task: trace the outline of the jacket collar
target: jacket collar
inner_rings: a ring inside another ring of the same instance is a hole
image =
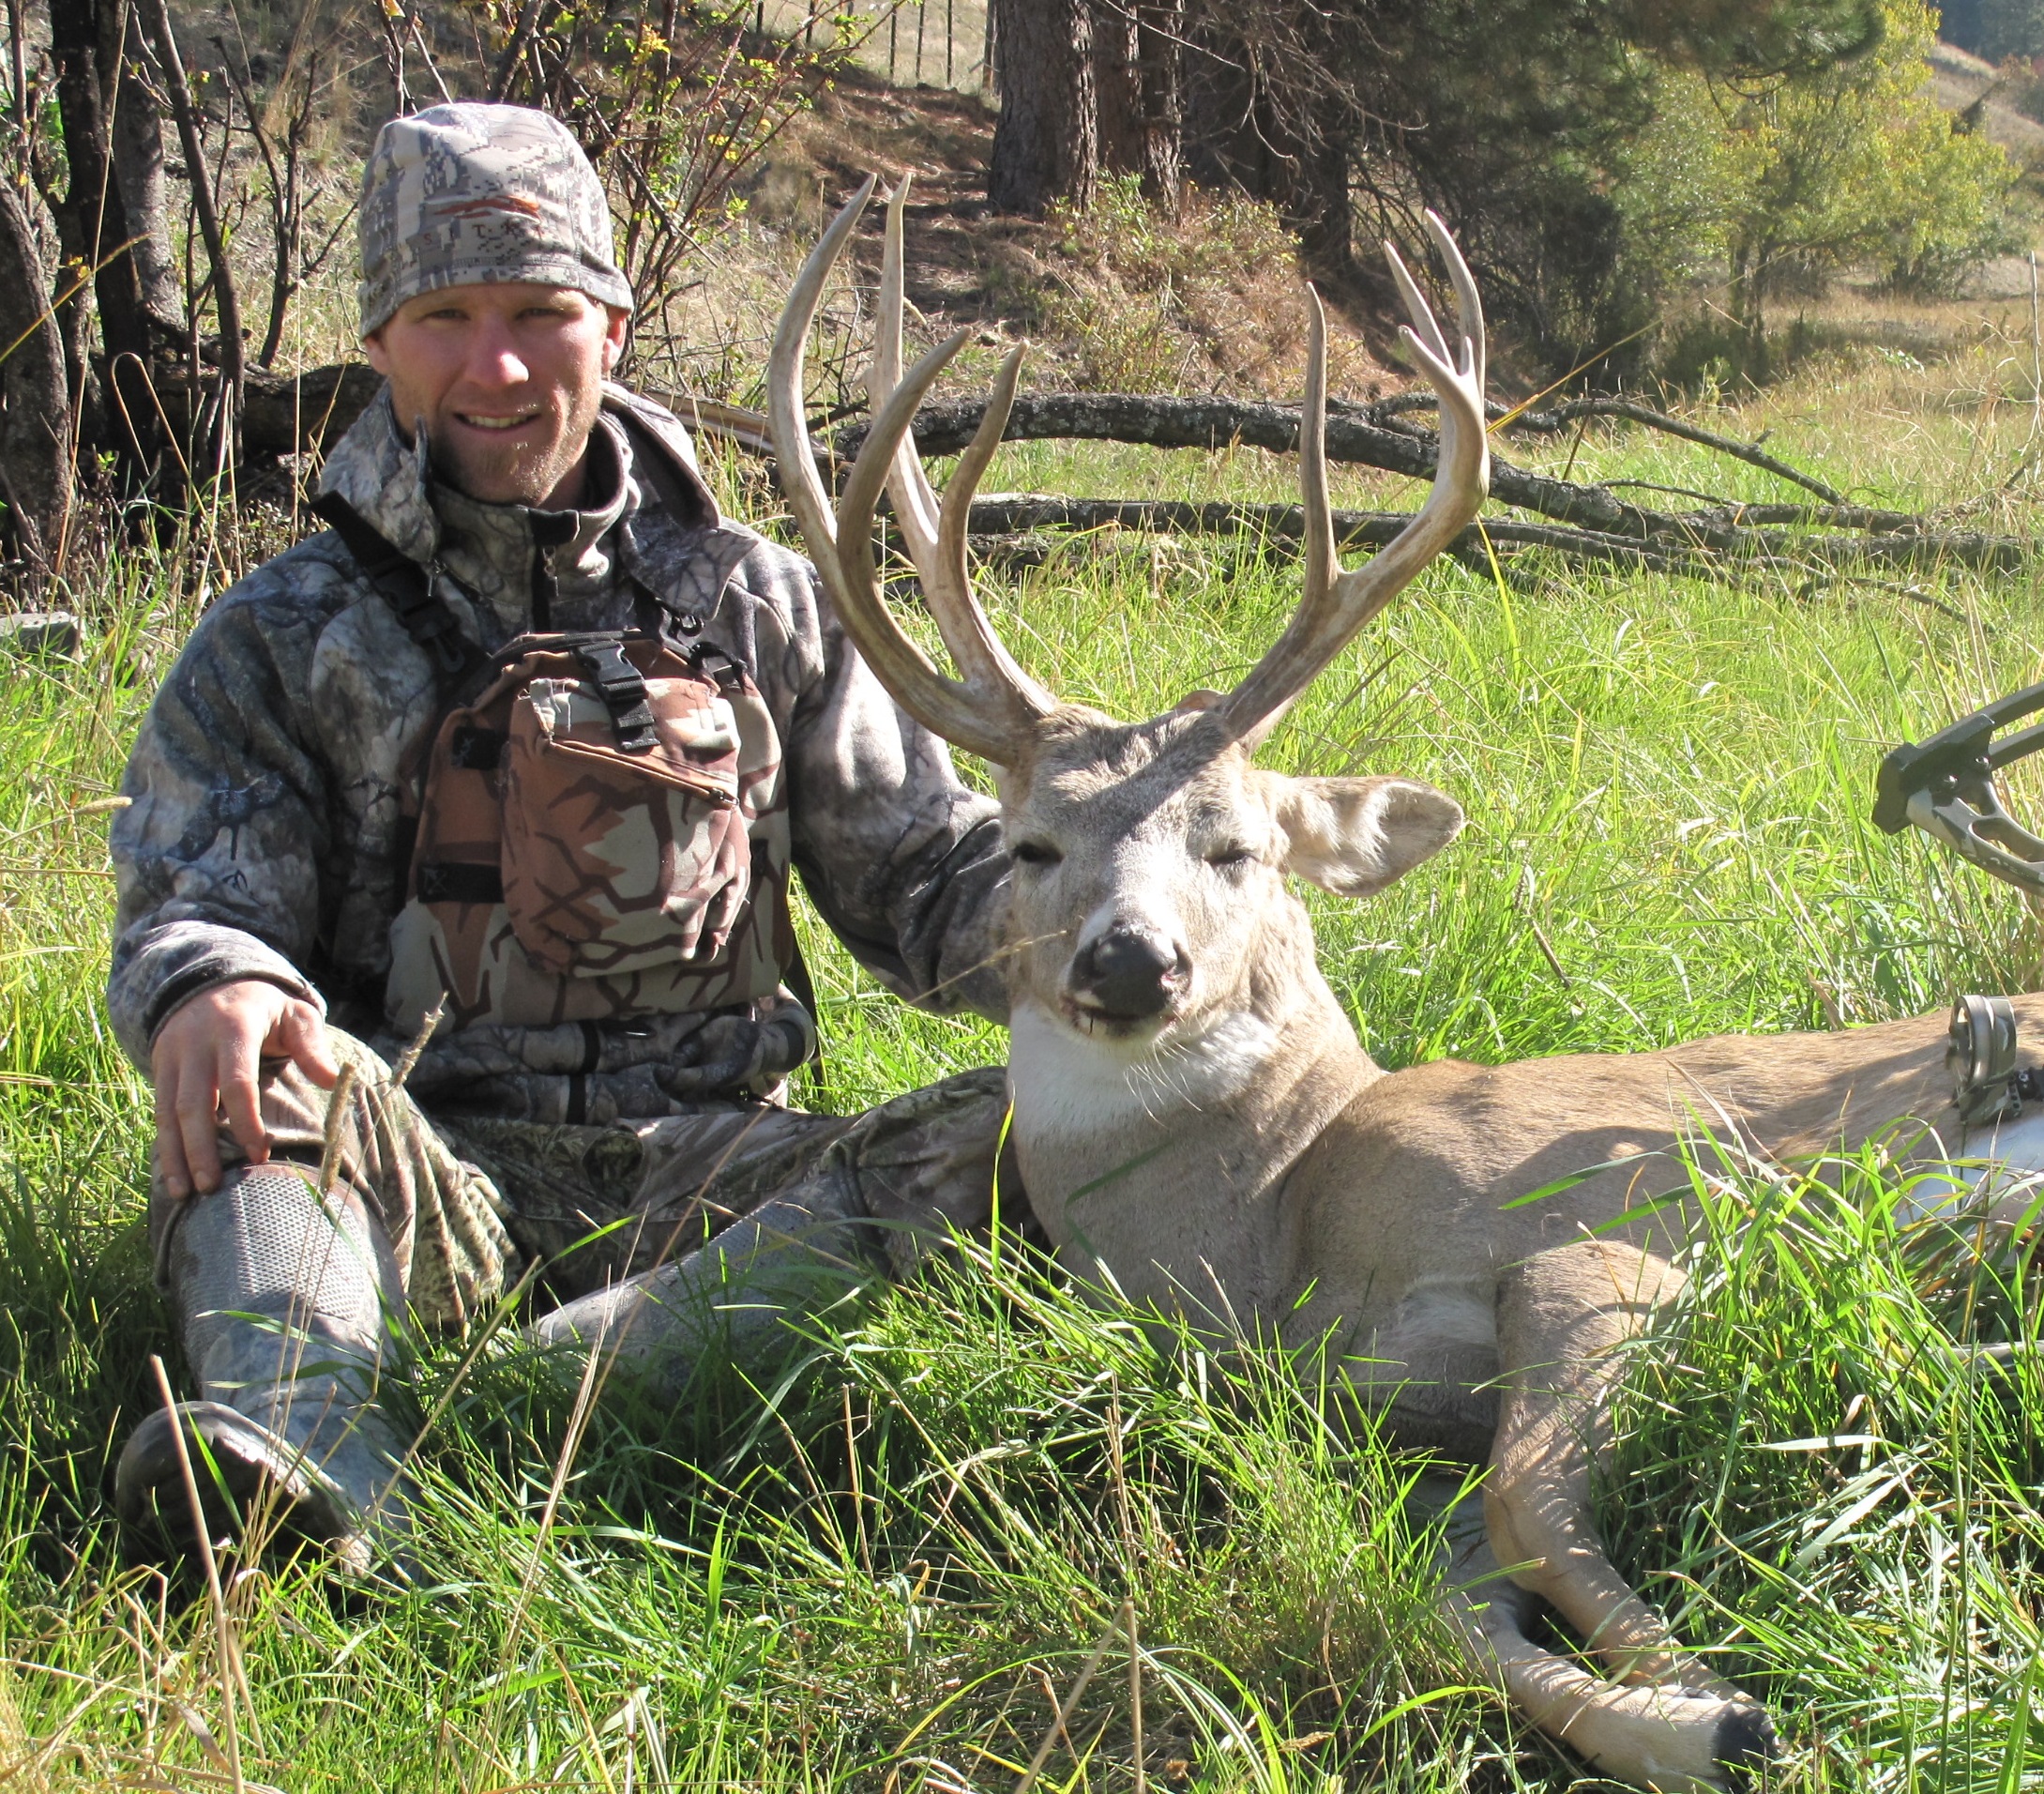
[[[475,606],[485,634],[501,638],[532,628],[536,573],[552,573],[553,628],[587,626],[579,613],[608,599],[614,584],[625,534],[620,528],[639,509],[641,497],[627,433],[610,415],[600,413],[592,438],[591,477],[599,501],[583,509],[553,512],[520,505],[485,504],[433,477],[422,427],[407,440],[398,428],[386,384],[327,456],[321,489],[337,493],[405,556],[448,578]]]

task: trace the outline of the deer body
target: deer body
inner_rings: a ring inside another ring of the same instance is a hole
[[[1391,264],[1415,322],[1406,342],[1440,398],[1441,437],[1435,485],[1414,520],[1363,568],[1342,571],[1336,556],[1325,466],[1325,332],[1316,299],[1301,434],[1306,597],[1291,624],[1241,684],[1134,725],[1057,701],[1008,656],[970,591],[965,510],[999,441],[1019,368],[1011,355],[941,507],[908,437],[913,413],[962,336],[901,370],[900,190],[890,208],[871,386],[877,418],[834,509],[810,456],[802,412],[802,349],[825,280],[872,188],[833,223],[797,280],[775,340],[768,398],[787,498],[853,641],[904,710],[995,768],[1009,853],[1012,1135],[1031,1206],[1073,1272],[1227,1336],[1332,1341],[1340,1376],[1402,1441],[1487,1465],[1481,1528],[1458,1532],[1444,1605],[1470,1663],[1536,1725],[1612,1776],[1658,1790],[1730,1787],[1776,1749],[1765,1710],[1689,1658],[1611,1566],[1593,1527],[1591,1474],[1611,1445],[1607,1399],[1622,1345],[1682,1285],[1675,1261],[1689,1220],[1678,1207],[1612,1224],[1684,1182],[1672,1149],[1708,1132],[1781,1159],[1857,1144],[1900,1121],[1950,1125],[1940,1022],[1926,1019],[1822,1036],[1714,1039],[1650,1055],[1571,1056],[1489,1069],[1445,1061],[1386,1075],[1369,1057],[1317,965],[1309,917],[1288,879],[1366,899],[1451,843],[1463,818],[1451,798],[1411,779],[1286,777],[1255,766],[1254,751],[1300,691],[1478,510],[1487,482],[1482,317],[1474,284],[1439,220],[1429,224],[1454,282],[1461,332],[1453,350],[1395,253]],[[873,508],[883,487],[959,678],[939,672],[902,632],[882,598],[871,551]],[[1605,1673],[1536,1642],[1534,1601],[1560,1611]],[[2044,996],[2019,1004],[2021,1024],[2044,1032]],[[1529,1205],[1518,1199],[1584,1172],[1583,1179]]]

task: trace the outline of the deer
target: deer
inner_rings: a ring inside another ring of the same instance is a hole
[[[1439,218],[1425,220],[1457,301],[1454,346],[1395,247],[1385,246],[1410,320],[1402,340],[1439,400],[1439,456],[1431,492],[1399,536],[1358,568],[1342,568],[1331,525],[1325,452],[1326,323],[1313,290],[1300,437],[1304,593],[1290,624],[1240,682],[1133,723],[1054,697],[1007,651],[973,589],[968,564],[969,505],[1002,436],[1022,357],[1011,352],[941,499],[916,452],[912,418],[967,336],[956,334],[902,370],[902,188],[889,205],[870,387],[875,418],[834,504],[815,465],[804,418],[804,349],[826,282],[875,190],[871,178],[829,225],[794,283],[771,346],[768,413],[785,499],[853,644],[905,712],[992,769],[1012,870],[1008,935],[1010,1135],[1029,1209],[1074,1280],[1239,1339],[1250,1324],[1285,1344],[1329,1340],[1344,1399],[1376,1417],[1393,1441],[1481,1467],[1481,1519],[1451,1526],[1443,1607],[1458,1650],[1519,1714],[1606,1776],[1658,1790],[1737,1787],[1780,1750],[1767,1708],[1691,1655],[1612,1565],[1596,1530],[1592,1490],[1612,1453],[1612,1392],[1630,1342],[1682,1291],[1693,1213],[1649,1198],[1681,1187],[1677,1155],[1711,1139],[1782,1165],[1912,1128],[1940,1162],[1988,1151],[2044,1167],[2044,1139],[1955,1120],[1942,1016],[1812,1034],[1705,1039],[1655,1053],[1569,1055],[1489,1067],[1444,1059],[1386,1072],[1372,1061],[1318,964],[1310,917],[1291,880],[1364,901],[1454,842],[1464,813],[1446,794],[1404,776],[1298,777],[1257,767],[1256,752],[1304,689],[1476,515],[1488,492],[1484,320],[1475,280]],[[956,677],[933,665],[888,609],[872,542],[882,491]],[[1537,1643],[1542,1604],[1575,1630],[1582,1656]],[[2017,1025],[2044,1030],[2044,996],[2014,998]]]

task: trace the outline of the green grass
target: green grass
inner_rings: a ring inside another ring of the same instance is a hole
[[[1430,1612],[1431,1543],[1401,1498],[1419,1467],[1324,1413],[1311,1366],[1163,1351],[1128,1317],[1083,1307],[1011,1245],[819,1327],[759,1389],[715,1366],[679,1413],[602,1404],[578,1443],[573,1401],[516,1354],[429,1356],[418,1396],[444,1415],[425,1449],[424,1580],[404,1593],[337,1592],[307,1565],[231,1566],[231,1615],[254,1707],[237,1724],[249,1780],[291,1788],[1010,1788],[1048,1731],[1054,1702],[1133,1603],[1151,1786],[1275,1789],[1562,1789],[1578,1771],[1462,1680]],[[1271,765],[1411,772],[1450,790],[1472,818],[1456,847],[1371,905],[1313,899],[1325,964],[1384,1062],[1639,1048],[1718,1030],[1821,1026],[1932,1010],[1959,990],[2034,987],[2044,939],[2014,895],[1866,818],[1882,750],[2038,675],[2044,631],[2032,579],[1929,578],[1963,624],[1886,590],[1598,578],[1549,566],[1507,584],[1438,567],[1313,691],[1266,753]],[[1946,1242],[1896,1224],[1893,1179],[1870,1160],[1809,1185],[1697,1173],[1712,1225],[1685,1303],[1637,1354],[1605,1515],[1616,1556],[1689,1639],[1773,1702],[1793,1739],[1785,1787],[2012,1792],[2044,1784],[2044,1670],[2037,1667],[2044,1390],[2034,1360],[1982,1358],[1974,1344],[2035,1336],[2039,1294],[2026,1258],[1967,1270]],[[0,1777],[21,1786],[219,1786],[223,1703],[202,1584],[129,1561],[106,1508],[112,1454],[151,1396],[147,1354],[171,1348],[141,1238],[149,1103],[99,1015],[110,897],[99,801],[196,602],[161,563],[129,553],[75,597],[95,626],[82,664],[0,665]],[[1061,692],[1131,715],[1226,679],[1262,652],[1295,599],[1294,570],[1224,544],[1145,554],[1079,543],[1019,585],[987,584],[1009,640]],[[1893,502],[1973,505],[2000,527],[2027,529],[2026,404],[1987,401],[2010,376],[1986,357],[1921,374],[1841,367],[1718,421]],[[1000,1056],[997,1030],[906,1012],[816,941],[837,1107]],[[1293,473],[1281,460],[1036,446],[1006,450],[989,486],[1282,497]],[[1037,1786],[1094,1790],[1131,1786],[1129,1651],[1115,1633]],[[1652,437],[1592,434],[1577,468],[1752,497],[1779,495],[1764,476]],[[1406,483],[1349,475],[1340,501],[1405,503]],[[1560,468],[1569,445],[1516,455]]]

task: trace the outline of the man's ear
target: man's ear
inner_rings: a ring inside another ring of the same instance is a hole
[[[608,377],[623,354],[629,331],[631,313],[622,308],[606,304],[607,320],[602,357],[602,373]]]
[[[1283,866],[1292,874],[1339,895],[1363,897],[1376,893],[1449,844],[1463,826],[1463,813],[1457,802],[1424,783],[1395,777],[1340,778],[1281,778],[1275,814],[1289,842]]]
[[[388,376],[389,363],[383,338],[383,327],[379,326],[378,329],[361,340],[364,353],[373,371],[382,375]]]

